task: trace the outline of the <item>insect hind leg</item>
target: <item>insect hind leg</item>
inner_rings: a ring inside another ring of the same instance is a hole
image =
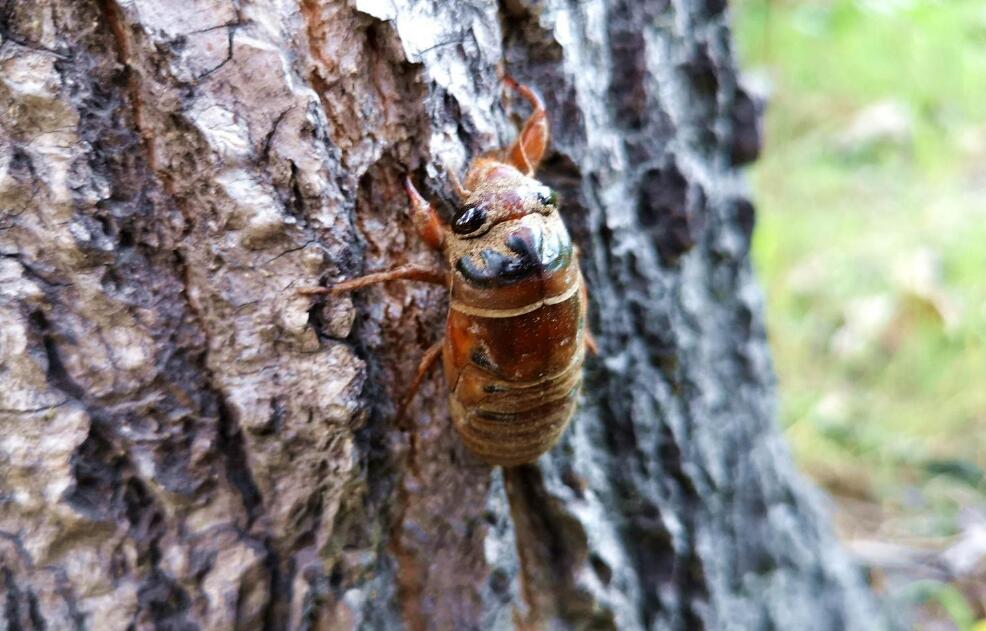
[[[413,399],[420,387],[440,356],[444,339],[444,337],[436,342],[425,352],[420,361],[417,369],[415,377],[403,398],[398,409],[395,419],[395,424],[399,427],[406,429],[406,418],[408,409]]]

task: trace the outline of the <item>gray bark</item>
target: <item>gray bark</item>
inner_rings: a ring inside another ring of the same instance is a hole
[[[772,420],[773,387],[758,290],[747,258],[754,213],[737,168],[759,151],[757,107],[738,83],[723,0],[520,0],[453,2],[434,0],[5,0],[0,12],[0,629],[183,629],[490,628],[871,629],[880,625],[864,582],[832,538],[817,499],[797,476]],[[554,134],[542,178],[561,192],[568,224],[582,250],[601,355],[588,361],[583,405],[562,443],[537,464],[502,473],[465,453],[451,429],[440,374],[431,376],[412,408],[412,431],[396,428],[392,414],[423,349],[440,335],[447,302],[440,289],[397,283],[326,301],[299,296],[294,290],[408,262],[438,263],[413,235],[399,178],[407,170],[449,213],[451,196],[442,171],[510,141],[522,103],[502,101],[501,69],[538,89],[546,97]]]

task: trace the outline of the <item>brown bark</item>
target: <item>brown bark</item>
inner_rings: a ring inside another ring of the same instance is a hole
[[[758,151],[756,108],[737,83],[724,7],[715,0],[441,2],[437,0],[186,0],[0,0],[0,588],[6,629],[500,628],[516,625],[586,628],[873,628],[873,606],[860,578],[833,541],[813,498],[796,476],[771,420],[772,387],[759,298],[746,256],[754,215],[735,167]],[[399,177],[408,171],[450,211],[444,170],[509,141],[515,132],[497,74],[504,70],[542,91],[555,139],[542,174],[563,196],[567,221],[584,255],[601,355],[588,363],[584,403],[562,444],[537,464],[503,473],[470,458],[452,432],[440,375],[432,375],[411,409],[412,431],[394,426],[393,413],[420,355],[440,335],[447,298],[432,286],[390,284],[335,298],[300,296],[295,290],[401,264],[437,264],[438,259],[414,238]]]

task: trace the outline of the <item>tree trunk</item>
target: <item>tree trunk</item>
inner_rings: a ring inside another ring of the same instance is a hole
[[[861,577],[832,539],[816,499],[797,476],[772,420],[773,386],[758,291],[747,258],[754,213],[737,169],[759,151],[758,108],[738,84],[723,0],[512,0],[473,2],[390,0],[8,0],[0,2],[0,322],[0,583],[5,629],[209,629],[488,628],[873,629],[876,611]],[[538,89],[547,101],[554,139],[540,176],[563,195],[565,218],[581,251],[592,300],[591,325],[602,351],[588,362],[583,404],[562,442],[535,465],[500,472],[467,454],[452,431],[441,375],[432,374],[411,408],[411,430],[398,428],[392,417],[422,351],[440,335],[448,299],[441,289],[394,283],[327,300],[301,296],[295,290],[409,262],[438,263],[413,233],[399,179],[406,171],[451,213],[445,167],[461,171],[470,158],[508,143],[525,104],[503,99],[502,71]]]

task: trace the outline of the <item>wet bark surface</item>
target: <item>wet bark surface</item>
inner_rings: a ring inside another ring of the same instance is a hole
[[[250,0],[0,0],[0,618],[5,629],[670,628],[872,629],[879,624],[862,578],[833,540],[817,498],[796,475],[773,421],[773,387],[760,298],[747,256],[755,215],[738,168],[759,153],[758,106],[738,83],[725,6],[714,0],[504,0],[500,2]],[[542,179],[561,193],[566,220],[581,250],[591,295],[591,325],[602,352],[588,361],[582,408],[560,444],[536,464],[506,471],[490,469],[465,452],[452,431],[440,374],[431,375],[411,409],[409,429],[394,425],[394,410],[423,350],[440,335],[448,299],[439,288],[394,283],[327,300],[301,296],[295,290],[401,264],[440,262],[414,236],[399,178],[409,171],[448,216],[453,198],[443,172],[510,141],[525,104],[503,98],[503,70],[544,94],[554,132]]]

